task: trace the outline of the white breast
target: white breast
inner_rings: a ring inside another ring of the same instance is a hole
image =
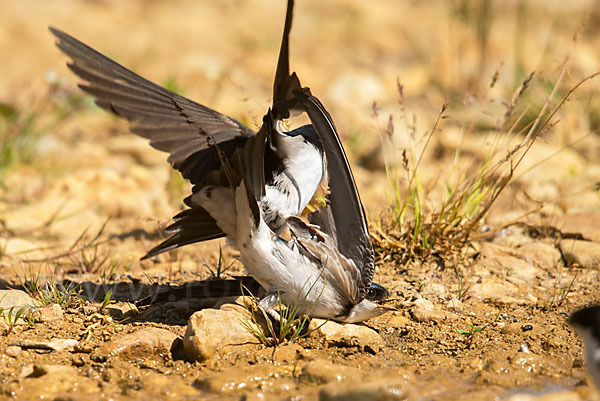
[[[304,209],[310,201],[319,184],[324,180],[325,171],[323,158],[321,152],[311,143],[307,141],[300,135],[292,137],[284,134],[278,140],[279,145],[278,149],[284,158],[285,169],[279,179],[281,184],[285,185],[291,189],[287,207],[283,207],[279,210],[281,214],[292,215],[299,215]]]

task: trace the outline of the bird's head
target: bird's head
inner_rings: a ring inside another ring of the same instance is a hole
[[[397,309],[383,305],[388,299],[390,292],[380,285],[375,283],[371,283],[366,295],[362,301],[353,306],[347,314],[341,320],[346,323],[358,323],[380,315],[388,311],[392,311]]]

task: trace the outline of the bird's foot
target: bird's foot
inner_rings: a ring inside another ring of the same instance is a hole
[[[274,308],[279,305],[279,296],[278,292],[274,291],[269,291],[266,296],[261,299],[258,303],[261,308],[265,311],[279,324],[281,319],[279,313]]]

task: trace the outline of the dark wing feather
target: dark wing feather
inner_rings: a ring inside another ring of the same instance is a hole
[[[261,216],[257,200],[261,199],[265,193],[265,183],[264,164],[265,148],[267,141],[267,137],[273,128],[273,124],[271,116],[271,111],[269,110],[264,118],[263,125],[259,131],[258,134],[248,140],[245,147],[239,151],[241,155],[240,165],[242,170],[241,173],[244,182],[250,208],[254,218],[254,224],[258,227]]]
[[[288,0],[287,6],[285,23],[280,50],[274,83],[273,94],[273,119],[280,120],[290,117],[290,110],[296,103],[294,92],[301,89],[301,85],[299,79],[295,73],[290,74],[289,61],[289,36],[292,25],[294,1]]]
[[[319,212],[318,218],[329,220],[329,212],[332,220],[327,228],[336,238],[338,250],[346,257],[352,259],[361,272],[361,283],[359,287],[360,297],[364,296],[372,280],[374,271],[374,253],[363,206],[346,155],[332,119],[319,100],[305,91],[304,93],[296,92],[323,144],[327,161],[327,167],[329,179],[328,209]]]
[[[196,205],[177,214],[173,219],[174,222],[164,232],[171,234],[167,239],[149,251],[141,260],[150,258],[164,252],[178,248],[182,246],[202,241],[224,237],[225,235],[222,231],[216,224],[215,220],[202,208]]]
[[[227,143],[242,146],[246,139],[255,134],[252,130],[236,120],[172,92],[134,73],[60,30],[50,27],[50,31],[58,38],[57,45],[73,61],[67,65],[74,73],[88,83],[79,85],[83,90],[92,95],[99,106],[129,120],[132,132],[150,140],[150,145],[160,150],[170,153],[169,162],[194,184],[202,184],[208,172],[220,167],[219,161],[209,143]]]

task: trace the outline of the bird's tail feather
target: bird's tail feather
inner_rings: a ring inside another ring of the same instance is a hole
[[[198,206],[194,206],[181,212],[173,218],[174,222],[164,231],[171,236],[152,249],[140,259],[143,260],[156,256],[161,253],[178,248],[182,246],[194,243],[223,237],[225,234],[206,210]]]

